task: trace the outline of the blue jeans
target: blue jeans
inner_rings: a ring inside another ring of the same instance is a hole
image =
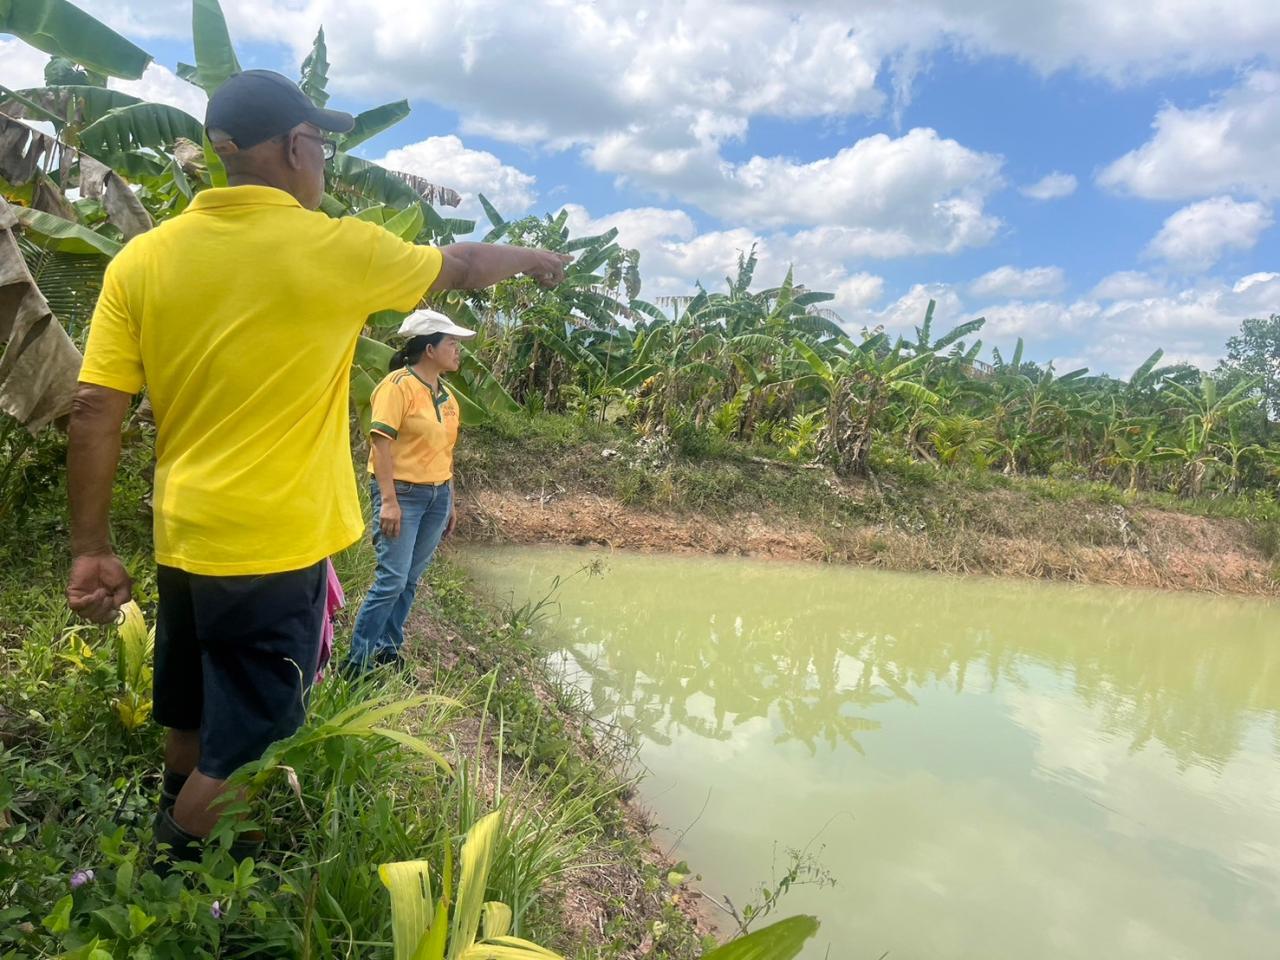
[[[441,539],[450,517],[452,504],[451,485],[444,484],[436,486],[395,481],[397,498],[402,514],[400,535],[392,539],[384,535],[379,524],[381,497],[376,480],[370,478],[373,525],[373,540],[377,561],[374,583],[366,595],[355,623],[348,662],[351,667],[362,669],[381,655],[394,655],[403,644],[403,627],[412,606],[418,582],[429,563]]]

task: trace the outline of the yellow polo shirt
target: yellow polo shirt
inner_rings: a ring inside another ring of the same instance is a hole
[[[348,546],[362,534],[363,524],[349,458],[349,370],[359,333],[369,314],[382,309],[412,310],[438,276],[443,260],[439,249],[407,243],[376,224],[305,210],[290,194],[265,186],[239,186],[202,191],[184,213],[131,240],[109,265],[90,328],[80,381],[132,393],[148,386],[157,426],[154,520],[156,561],[201,575],[265,574],[303,568]]]
[[[392,372],[378,384],[371,397],[371,432],[390,437],[394,463],[394,479],[408,482],[438,484],[452,479],[453,454],[459,430],[460,410],[458,402],[441,382],[438,394],[408,366]],[[369,474],[374,474],[372,450],[368,465]]]

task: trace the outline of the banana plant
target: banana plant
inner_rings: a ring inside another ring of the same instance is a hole
[[[1229,493],[1238,494],[1242,488],[1248,460],[1266,456],[1267,450],[1261,444],[1246,441],[1242,437],[1238,420],[1234,417],[1228,417],[1228,437],[1217,442],[1216,448],[1220,455],[1219,459],[1226,466],[1229,483]]]
[[[153,58],[130,41],[66,0],[7,0],[0,4],[0,32],[14,35],[36,48],[57,57],[62,57],[89,68],[98,73],[128,79],[139,79]]]
[[[922,352],[903,360],[904,341],[900,339],[889,350],[884,334],[878,334],[857,345],[846,339],[824,356],[802,340],[791,345],[797,354],[810,368],[811,374],[800,379],[801,383],[814,385],[824,394],[828,424],[819,450],[840,472],[865,476],[869,471],[869,457],[877,419],[888,403],[895,398],[908,403],[935,405],[941,401],[938,396],[915,378],[933,355]]]

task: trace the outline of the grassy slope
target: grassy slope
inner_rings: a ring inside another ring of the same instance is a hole
[[[117,957],[145,943],[157,958],[215,956],[239,949],[274,956],[389,956],[389,903],[373,869],[381,861],[424,858],[436,866],[469,825],[502,800],[507,813],[506,839],[495,866],[487,896],[512,903],[522,917],[520,933],[577,957],[629,957],[660,921],[669,956],[695,957],[698,940],[679,904],[690,895],[665,888],[663,869],[623,799],[630,789],[616,771],[627,747],[592,726],[576,697],[545,672],[517,612],[490,611],[475,601],[462,573],[444,561],[436,566],[410,623],[415,669],[357,690],[334,678],[318,686],[309,724],[282,757],[298,774],[296,795],[284,775],[272,773],[250,814],[267,825],[271,855],[249,876],[222,854],[212,853],[185,889],[175,877],[166,887],[144,870],[157,785],[160,731],[151,724],[127,733],[110,706],[119,691],[110,629],[75,627],[62,599],[67,562],[64,493],[54,471],[50,487],[28,489],[0,536],[4,573],[0,585],[0,956],[52,957],[97,935],[115,940]],[[137,598],[151,614],[155,599],[146,496],[149,447],[144,438],[129,447],[116,494],[115,538],[135,577]],[[455,705],[419,704],[383,722],[420,737],[449,758],[457,776],[445,777],[431,762],[379,737],[313,741],[318,727],[341,710],[371,698],[391,705],[424,692],[455,697]],[[340,651],[374,565],[367,541],[336,558],[350,600],[337,625]],[[46,919],[68,892],[73,870],[94,868],[96,878],[73,895],[68,924]],[[64,659],[79,638],[95,653],[82,669]],[[152,925],[124,945],[133,908]]]

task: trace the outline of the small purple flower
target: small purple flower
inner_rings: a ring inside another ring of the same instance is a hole
[[[222,909],[219,901],[214,900],[210,908],[210,913],[215,920],[220,920],[222,916]]]
[[[73,890],[78,888],[94,880],[95,874],[92,869],[87,869],[83,870],[78,870],[73,873],[70,879],[70,885]]]

